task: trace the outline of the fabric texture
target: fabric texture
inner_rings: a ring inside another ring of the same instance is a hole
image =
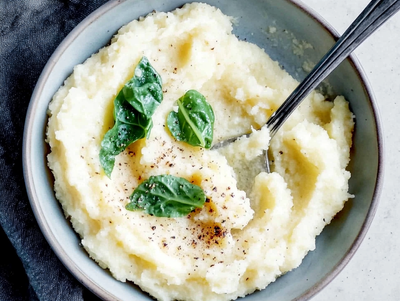
[[[100,300],[72,276],[57,257],[46,241],[36,221],[29,202],[23,177],[22,158],[22,143],[25,118],[29,102],[36,83],[46,63],[53,52],[70,31],[89,14],[108,0],[0,0],[0,198],[0,236],[2,252],[0,258],[0,300]]]

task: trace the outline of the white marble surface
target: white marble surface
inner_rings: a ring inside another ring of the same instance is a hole
[[[400,118],[400,11],[380,28],[357,49],[355,53],[361,63],[370,82],[377,100],[382,122],[385,149],[384,158],[384,164],[385,170],[383,187],[377,212],[370,228],[359,249],[349,263],[334,280],[311,300],[316,301],[336,300],[347,301],[373,301],[378,300],[391,301],[400,300],[400,188]],[[316,11],[332,25],[339,33],[343,33],[348,26],[369,2],[369,0],[303,0],[304,3]]]

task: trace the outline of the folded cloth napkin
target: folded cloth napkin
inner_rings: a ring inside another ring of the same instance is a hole
[[[50,56],[68,33],[83,19],[108,0],[0,0],[0,194],[0,241],[1,246],[0,261],[0,300],[99,300],[72,276],[55,255],[42,234],[31,209],[24,184],[22,165],[22,139],[26,112],[33,90],[41,72]]]

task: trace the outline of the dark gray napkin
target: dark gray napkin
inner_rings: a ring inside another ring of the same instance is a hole
[[[41,232],[31,209],[24,184],[22,166],[22,140],[26,111],[34,88],[40,74],[50,56],[68,33],[83,19],[108,0],[0,0],[0,198],[0,251],[0,300],[99,300],[78,282],[61,263],[49,246]]]

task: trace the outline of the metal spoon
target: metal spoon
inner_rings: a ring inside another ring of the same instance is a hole
[[[400,9],[400,0],[372,0],[334,45],[312,70],[307,76],[284,102],[270,117],[265,125],[269,128],[271,139],[283,124],[309,93],[316,88],[319,84],[371,34]],[[244,136],[249,136],[249,134],[225,140],[213,145],[212,149],[217,149],[227,145]],[[267,152],[265,152],[265,166],[268,173],[270,172],[269,161]]]

